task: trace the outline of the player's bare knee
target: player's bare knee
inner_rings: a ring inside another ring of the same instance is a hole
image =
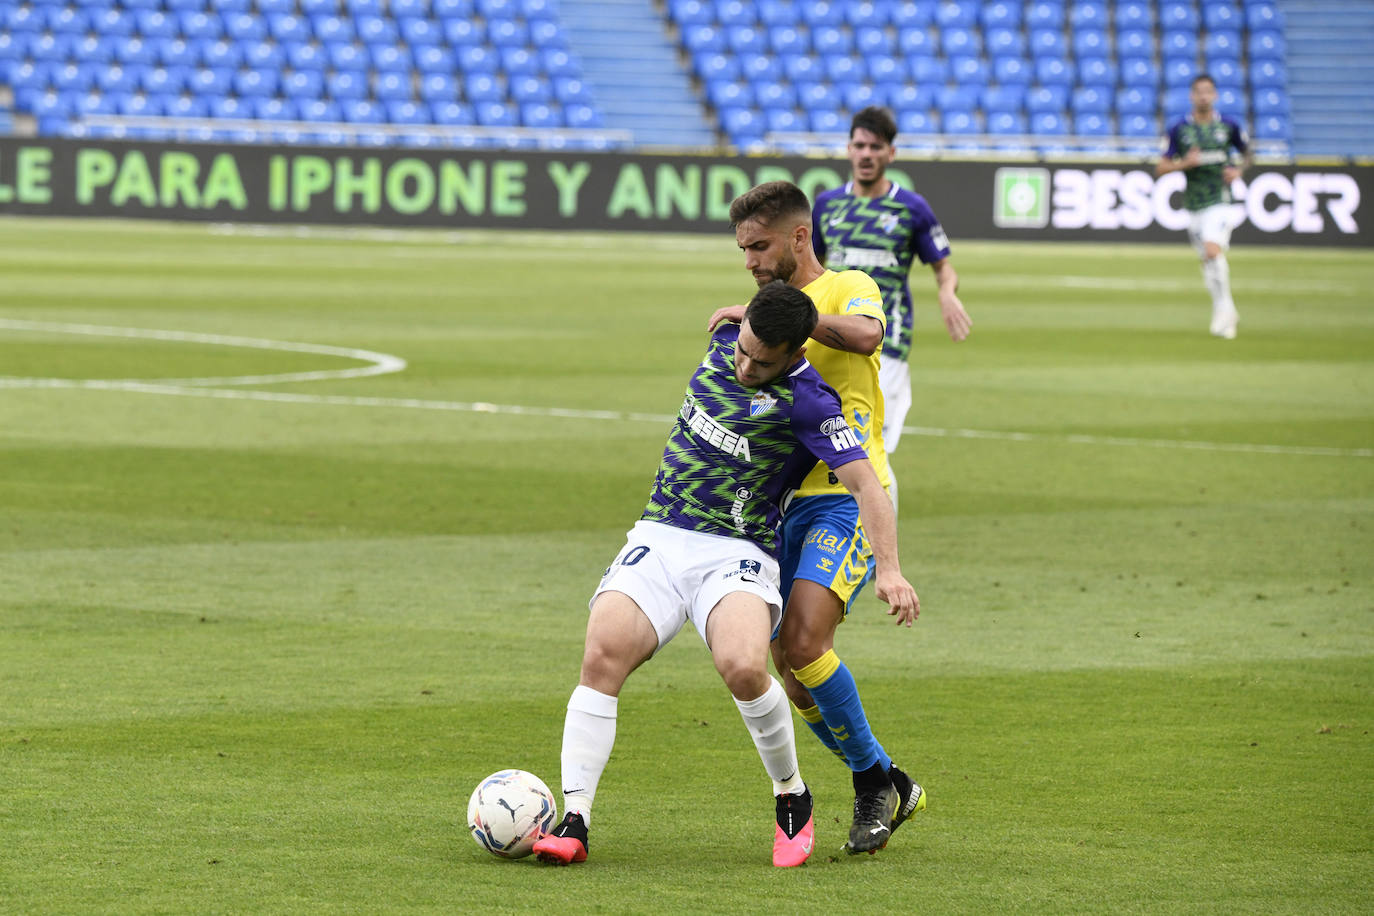
[[[768,688],[769,677],[764,659],[751,657],[742,653],[726,653],[716,655],[715,665],[724,683],[734,697],[744,700],[752,700],[763,694]]]

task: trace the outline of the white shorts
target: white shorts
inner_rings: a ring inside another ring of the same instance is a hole
[[[722,598],[733,592],[746,592],[759,596],[770,608],[770,631],[776,629],[781,619],[782,601],[778,586],[779,563],[752,541],[690,531],[642,519],[627,534],[627,542],[604,575],[588,606],[604,591],[619,591],[634,600],[658,632],[658,649],[667,644],[690,618],[705,642],[708,615]]]
[[[1188,231],[1190,241],[1199,257],[1204,257],[1205,243],[1211,242],[1219,246],[1222,251],[1227,251],[1233,227],[1231,219],[1231,205],[1222,203],[1214,205],[1190,214],[1190,220]]]
[[[880,363],[879,382],[884,401],[884,415],[883,436],[886,453],[890,454],[895,451],[902,434],[902,428],[912,403],[909,361],[884,356]]]

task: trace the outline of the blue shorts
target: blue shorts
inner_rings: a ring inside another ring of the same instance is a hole
[[[780,569],[782,598],[786,603],[794,579],[804,579],[821,584],[839,597],[847,614],[855,597],[873,575],[872,549],[860,522],[857,503],[850,495],[819,495],[794,499],[783,519]]]

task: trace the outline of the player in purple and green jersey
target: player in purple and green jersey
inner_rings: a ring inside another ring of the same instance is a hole
[[[886,317],[879,382],[884,399],[883,443],[889,455],[896,450],[911,403],[909,362],[915,306],[907,278],[916,259],[932,268],[942,317],[952,340],[958,342],[967,338],[973,324],[958,296],[958,276],[950,261],[950,243],[933,210],[922,195],[901,187],[887,177],[886,170],[895,157],[896,124],[889,112],[879,107],[867,107],[856,114],[852,120],[847,153],[851,166],[851,180],[842,187],[819,193],[812,211],[812,243],[819,261],[832,270],[859,269],[873,278],[882,295]]]
[[[1211,334],[1227,340],[1236,338],[1239,316],[1231,293],[1227,253],[1232,229],[1230,213],[1231,196],[1230,187],[1253,161],[1244,128],[1238,123],[1214,110],[1218,92],[1210,75],[1202,74],[1193,79],[1190,89],[1191,113],[1171,126],[1163,155],[1156,167],[1156,176],[1178,171],[1185,174],[1184,207],[1190,211],[1189,238],[1200,259],[1204,281],[1212,300]]]
[[[780,281],[760,288],[739,325],[720,326],[691,378],[684,403],[666,445],[648,506],[592,596],[579,682],[567,704],[561,756],[565,818],[533,847],[541,861],[565,865],[586,860],[592,802],[614,744],[619,694],[628,676],[691,622],[709,647],[713,662],[735,700],[774,788],[775,808],[774,866],[801,865],[815,845],[811,794],[799,774],[790,706],[781,684],[767,672],[770,638],[781,619],[783,602],[779,589],[778,531],[783,503],[819,459],[851,490],[870,531],[878,567],[877,594],[908,624],[919,613],[919,599],[899,570],[894,513],[870,460],[842,415],[840,399],[801,355],[817,321],[817,310],[808,295]]]

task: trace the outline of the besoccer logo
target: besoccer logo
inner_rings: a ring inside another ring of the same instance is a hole
[[[1050,216],[1049,196],[1050,172],[1045,168],[998,168],[995,174],[995,195],[994,222],[996,226],[1004,228],[1042,228],[1048,225]]]

